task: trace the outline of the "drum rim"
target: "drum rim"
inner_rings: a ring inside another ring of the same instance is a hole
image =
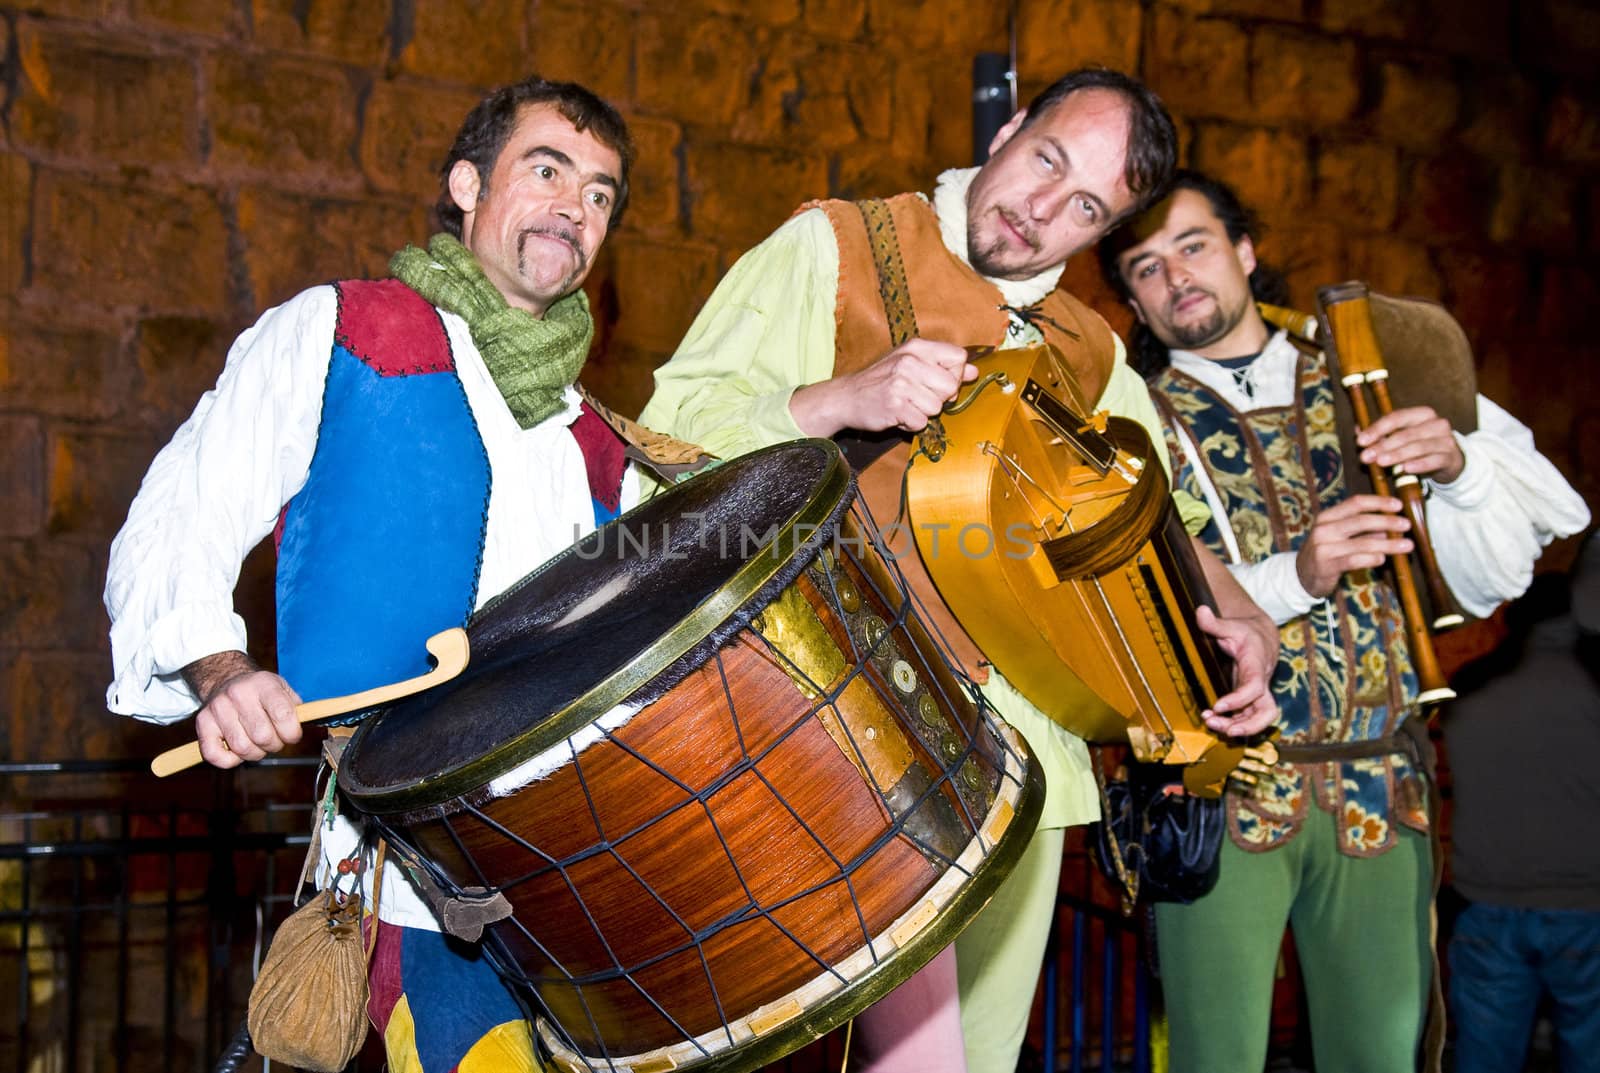
[[[1023,762],[1015,811],[1003,832],[963,886],[943,908],[939,917],[853,984],[834,992],[768,1033],[671,1067],[690,1073],[751,1073],[779,1060],[837,1028],[894,990],[927,964],[974,921],[1015,868],[1034,836],[1043,811],[1046,788],[1043,768],[1023,733],[986,704],[983,709],[1012,737],[1007,743]],[[641,1054],[612,1056],[609,1060],[568,1051],[597,1071],[655,1056],[666,1048]],[[550,1066],[557,1073],[568,1073],[573,1067],[558,1057]],[[540,1015],[536,1032],[543,1035],[544,1016]]]
[[[853,476],[838,446],[829,439],[805,438],[774,444],[729,460],[730,464],[806,449],[821,451],[828,461],[804,502],[778,529],[771,546],[795,548],[794,555],[754,554],[723,584],[644,650],[566,705],[496,748],[406,786],[389,789],[352,787],[345,762],[340,763],[340,788],[361,813],[388,817],[403,814],[440,816],[459,811],[461,799],[487,795],[489,784],[626,702],[685,657],[800,559],[811,560],[825,537],[828,524],[847,509],[853,497]],[[660,511],[661,504],[692,484],[692,479],[672,486],[601,527],[619,526],[647,509]],[[574,554],[581,541],[561,551],[480,609],[485,610]],[[344,751],[344,761],[358,755],[361,742],[380,724],[387,710],[380,710],[362,723]]]

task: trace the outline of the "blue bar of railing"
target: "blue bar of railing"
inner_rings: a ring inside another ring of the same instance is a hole
[[[165,950],[163,985],[163,1051],[165,1068],[173,1070],[177,1039],[177,943],[168,941]],[[167,860],[166,933],[170,937],[176,934],[178,888],[177,855],[170,855]],[[169,805],[167,818],[168,832],[175,832],[177,828],[177,806]]]
[[[1136,938],[1136,962],[1134,982],[1134,1009],[1135,1023],[1133,1036],[1134,1046],[1134,1073],[1151,1073],[1152,1063],[1150,1044],[1150,975],[1147,969],[1148,953],[1145,947],[1146,938],[1142,930]]]
[[[28,913],[31,907],[32,879],[30,862],[24,860],[20,866],[20,878],[19,899],[23,921],[19,930],[18,1007],[18,1028],[17,1073],[26,1073],[30,1052],[30,998],[33,988],[30,971],[31,951],[31,929],[28,925]],[[23,835],[25,840],[30,837],[32,829],[31,821],[24,819],[23,824]]]
[[[234,1031],[227,1012],[232,1008],[230,983],[227,963],[231,946],[233,920],[230,907],[235,898],[236,880],[235,853],[212,853],[207,883],[210,905],[207,928],[210,956],[208,960],[208,989],[213,998],[207,1007],[204,1054],[219,1054]],[[230,800],[218,800],[208,819],[208,834],[216,845],[237,845],[239,832],[239,816]]]
[[[1118,1002],[1116,964],[1118,953],[1118,938],[1109,927],[1102,927],[1102,936],[1101,1039],[1101,1057],[1099,1068],[1104,1073],[1111,1073],[1116,1049],[1115,1021]]]
[[[116,1026],[114,1030],[113,1049],[116,1070],[121,1073],[127,1069],[131,1054],[128,1023],[129,1011],[129,982],[131,974],[131,916],[129,909],[133,894],[132,873],[128,848],[131,844],[131,816],[129,807],[125,802],[120,811],[120,826],[122,851],[116,858],[119,895],[115,907],[118,940],[117,969]]]
[[[83,918],[80,910],[74,909],[72,926],[69,930],[67,971],[68,979],[82,979],[83,953]],[[73,988],[67,997],[67,1040],[77,1040],[79,1036],[82,1001],[81,989]],[[78,907],[83,903],[84,861],[80,856],[73,861],[71,885],[71,906]],[[77,1073],[79,1047],[69,1047],[66,1056],[66,1073]],[[83,828],[82,815],[73,816],[73,836],[75,841],[82,838]]]
[[[1070,1073],[1081,1073],[1083,1066],[1083,1048],[1085,1025],[1085,1005],[1086,999],[1085,974],[1086,917],[1083,912],[1077,911],[1073,913],[1072,930],[1072,1035],[1070,1043]]]

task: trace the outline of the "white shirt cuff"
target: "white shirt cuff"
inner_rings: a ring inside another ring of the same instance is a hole
[[[1281,551],[1258,563],[1229,564],[1228,568],[1249,596],[1279,625],[1306,614],[1322,601],[1305,591],[1298,576],[1295,553]]]
[[[1430,479],[1425,482],[1433,492],[1452,505],[1461,509],[1474,509],[1488,502],[1494,481],[1492,467],[1479,460],[1475,461],[1475,451],[1471,449],[1471,438],[1455,431],[1454,435],[1463,453],[1464,465],[1461,472],[1453,482],[1443,483]]]
[[[116,676],[106,694],[109,710],[155,722],[173,722],[193,714],[199,703],[181,676],[182,668],[202,657],[226,651],[246,651],[246,625],[227,602],[189,604],[163,615],[144,634],[142,645],[116,668]]]

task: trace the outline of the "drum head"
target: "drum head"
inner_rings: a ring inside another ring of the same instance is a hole
[[[470,664],[460,677],[380,711],[363,722],[340,762],[339,785],[357,809],[379,815],[426,812],[468,796],[623,703],[649,703],[702,663],[807,566],[832,534],[854,495],[849,469],[834,443],[813,439],[781,444],[735,459],[673,487],[565,550],[479,610],[468,624]]]

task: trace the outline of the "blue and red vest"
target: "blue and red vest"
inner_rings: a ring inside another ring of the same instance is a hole
[[[430,668],[423,642],[434,633],[465,624],[476,606],[493,473],[437,309],[398,280],[336,282],[337,314],[317,441],[305,484],[286,505],[279,522],[276,588],[279,671],[306,701],[343,695],[422,674]],[[587,404],[572,430],[585,459],[597,526],[617,516],[625,461],[623,442]]]

